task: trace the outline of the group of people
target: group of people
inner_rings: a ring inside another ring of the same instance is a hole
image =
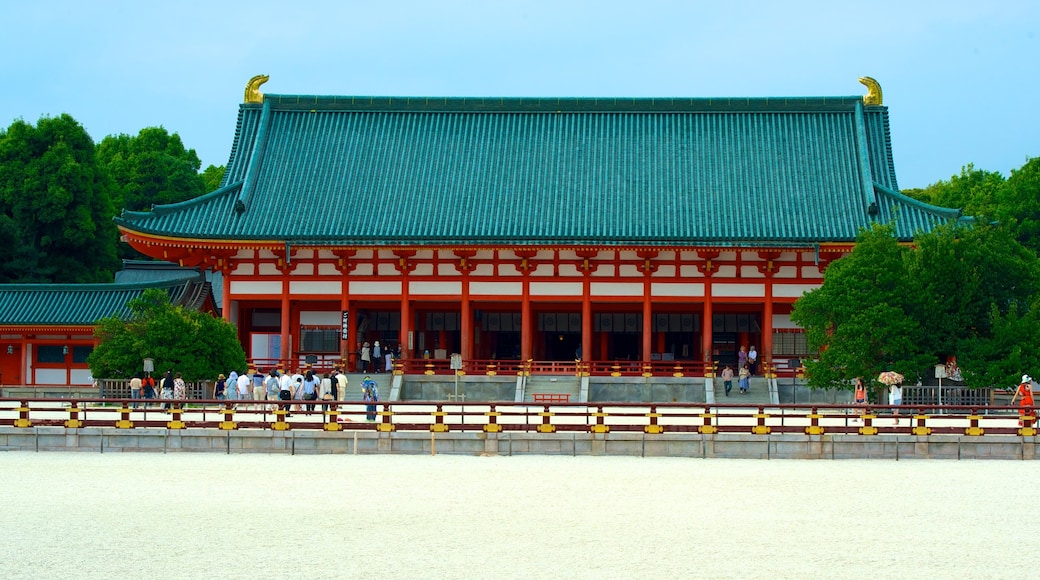
[[[748,393],[750,389],[750,378],[752,374],[749,364],[745,363],[744,365],[740,366],[737,374],[739,393],[743,395]],[[723,381],[725,396],[730,396],[733,384],[734,372],[731,366],[726,365],[721,373],[721,377]]]
[[[161,400],[182,400],[187,398],[187,389],[181,373],[174,373],[171,369],[157,382],[150,372],[136,373],[129,381],[130,398],[147,400],[156,399],[157,395]],[[132,402],[132,408],[138,408],[138,402]],[[171,404],[165,403],[164,408],[169,408]]]
[[[358,358],[358,370],[365,373],[372,372],[377,373],[393,371],[393,362],[395,358],[400,358],[399,345],[396,350],[390,345],[382,346],[378,340],[373,343],[365,341],[359,345],[357,352]]]
[[[736,376],[740,395],[747,394],[750,390],[750,378],[756,374],[758,361],[758,354],[754,345],[751,345],[749,349],[744,346],[740,346],[737,356],[738,358],[736,375],[731,365],[726,365],[720,375],[723,381],[725,396],[730,396],[732,389],[734,376]]]
[[[313,412],[316,405],[308,402],[320,400],[341,400],[346,394],[349,382],[346,374],[339,368],[335,368],[328,374],[323,376],[310,369],[301,370],[295,373],[287,373],[274,369],[266,373],[258,369],[251,373],[231,371],[227,376],[220,374],[216,383],[214,397],[220,400],[234,400],[251,401],[254,409],[262,408],[262,401],[300,401],[291,408],[298,411],[301,407]],[[365,376],[361,384],[363,401],[375,403],[379,400],[378,385],[370,376]],[[376,408],[374,404],[366,406],[366,419],[375,420]]]

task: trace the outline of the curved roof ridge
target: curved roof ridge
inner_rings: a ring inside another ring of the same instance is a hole
[[[179,202],[153,206],[149,211],[129,211],[124,209],[122,213],[114,218],[117,223],[123,224],[132,221],[170,214],[182,209],[194,206],[224,196],[237,193],[238,189],[243,185],[244,181],[240,180],[233,183],[197,197]]]
[[[31,292],[47,291],[52,292],[92,292],[105,291],[112,292],[156,288],[169,288],[179,286],[191,281],[199,280],[202,276],[196,272],[181,276],[147,282],[121,282],[77,284],[73,283],[63,284],[0,284],[0,292],[16,291]]]
[[[961,209],[955,208],[946,208],[929,204],[906,195],[898,191],[889,188],[879,183],[874,182],[874,187],[876,191],[901,203],[914,206],[927,212],[946,219],[955,219],[969,221],[973,221],[973,218],[969,216],[963,216]]]

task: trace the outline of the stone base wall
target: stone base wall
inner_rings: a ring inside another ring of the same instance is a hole
[[[982,459],[1035,460],[1038,437],[938,435],[927,436],[881,435],[876,436],[773,434],[769,435],[676,433],[652,434],[625,432],[598,434],[583,432],[536,433],[522,431],[497,433],[449,432],[444,433],[355,431],[347,430],[338,432],[194,429],[190,430],[35,427],[28,428],[0,427],[0,451],[129,452],[196,452],[308,454],[374,454],[553,455],[773,459]]]

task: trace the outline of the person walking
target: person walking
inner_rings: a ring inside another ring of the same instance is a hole
[[[721,373],[721,377],[723,381],[724,385],[725,396],[730,396],[734,375],[732,368],[728,365],[726,365]]]
[[[187,399],[186,385],[181,372],[177,372],[174,379],[174,389],[173,398],[180,401]]]
[[[1022,380],[1008,406],[1014,406],[1016,400],[1019,400],[1020,408],[1020,416],[1023,418],[1019,420],[1019,425],[1023,427],[1032,427],[1032,418],[1026,419],[1031,416],[1034,403],[1032,384],[1032,379],[1028,374],[1023,374]]]
[[[237,396],[238,374],[235,370],[231,370],[228,375],[226,382],[226,386],[225,395],[227,400],[237,400]]]
[[[266,378],[261,369],[255,369],[252,378],[252,400],[254,401],[253,406],[254,409],[262,409],[263,407],[262,401],[266,400]]]
[[[280,387],[280,381],[278,376],[278,372],[276,369],[272,369],[265,381],[266,399],[269,401],[275,401],[279,399]]]
[[[383,353],[378,339],[374,344],[372,351],[372,358],[374,370],[375,373],[381,373],[382,371],[381,367],[383,362]]]
[[[738,358],[737,364],[738,372],[738,375],[741,368],[742,370],[748,362],[746,348],[742,345],[739,349],[737,356]]]
[[[146,400],[156,398],[156,380],[152,377],[150,372],[146,372],[142,382],[143,393]]]
[[[168,370],[162,381],[161,388],[161,398],[168,401],[173,399],[175,386],[174,378],[172,370]],[[165,403],[163,406],[164,409],[169,409],[171,404]]]
[[[361,385],[363,392],[363,400],[370,403],[374,403],[379,400],[378,387],[375,381],[368,376],[365,376]],[[371,422],[375,420],[376,416],[376,404],[366,405],[366,420]]]
[[[738,381],[740,394],[748,394],[750,385],[750,370],[747,364],[744,364],[739,370]]]
[[[856,406],[858,415],[862,416],[865,412],[866,398],[866,389],[862,377],[857,377],[854,381],[854,403]]]
[[[371,362],[371,350],[370,343],[366,341],[363,344],[361,352],[361,362],[362,372],[369,373],[369,366]]]
[[[893,406],[894,423],[898,424],[899,420],[898,416],[899,412],[898,406],[902,405],[902,388],[899,383],[895,383],[889,386],[889,391],[888,395],[889,405]]]
[[[315,401],[318,397],[319,380],[312,370],[307,370],[302,383],[302,388],[303,394],[301,399],[307,401]],[[312,403],[305,406],[307,411],[313,411],[315,406]]]
[[[214,390],[214,398],[218,400],[225,400],[226,382],[226,378],[224,374],[220,373],[216,382]]]
[[[135,373],[129,382],[130,398],[136,400],[131,404],[133,409],[138,407],[137,399],[143,399],[143,393],[142,380],[138,373]]]
[[[236,394],[238,400],[247,401],[251,398],[250,391],[251,380],[247,372],[244,372],[237,377]]]
[[[747,354],[747,360],[749,367],[749,371],[751,376],[755,376],[757,371],[757,362],[758,354],[754,345],[751,345],[748,353]]]
[[[337,388],[336,400],[344,400],[346,396],[346,392],[348,387],[348,380],[346,374],[342,372],[337,372],[336,376]]]

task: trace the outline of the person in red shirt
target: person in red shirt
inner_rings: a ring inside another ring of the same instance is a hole
[[[1022,416],[1026,416],[1031,414],[1034,403],[1032,387],[1032,378],[1028,375],[1023,375],[1021,384],[1018,387],[1010,403],[1013,406],[1018,398]],[[1019,422],[1021,426],[1030,427],[1033,420],[1027,419]]]

